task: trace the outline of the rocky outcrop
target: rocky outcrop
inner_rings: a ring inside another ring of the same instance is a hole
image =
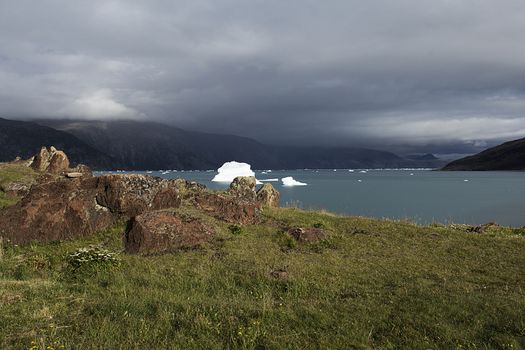
[[[166,211],[157,211],[147,212],[132,219],[125,235],[125,250],[129,253],[152,254],[164,253],[196,248],[209,240],[216,232],[215,228],[211,225],[206,223],[201,219],[187,214],[178,213],[178,211],[168,210]]]
[[[89,235],[97,231],[105,229],[121,219],[128,219],[147,210],[175,207],[181,204],[175,187],[169,187],[171,182],[158,178],[140,175],[109,175],[107,176],[80,178],[72,179],[62,178],[44,181],[34,185],[26,196],[16,204],[0,211],[0,235],[16,244],[26,243],[34,240],[39,241],[47,241],[60,240]]]
[[[237,177],[227,191],[209,191],[204,185],[180,179],[170,180],[136,174],[122,174],[93,177],[90,169],[82,164],[69,169],[69,161],[65,153],[52,147],[48,149],[44,147],[36,156],[23,163],[36,171],[33,181],[25,185],[14,183],[4,184],[4,191],[11,194],[24,196],[19,202],[0,211],[0,236],[16,245],[36,241],[40,242],[69,239],[89,235],[109,227],[120,220],[132,220],[129,233],[129,252],[149,252],[190,248],[211,234],[209,227],[197,219],[171,212],[158,211],[165,209],[177,209],[183,204],[200,210],[203,215],[234,224],[254,224],[259,222],[259,214],[263,206],[278,206],[279,194],[270,184],[264,185],[257,193],[255,177]]]
[[[270,183],[266,183],[256,192],[256,199],[259,204],[264,207],[278,207],[280,199],[280,194]]]
[[[69,159],[66,154],[62,151],[56,149],[55,147],[51,146],[48,151],[47,147],[42,147],[39,153],[34,157],[32,162],[30,162],[30,167],[36,171],[49,173],[54,174],[58,174],[69,169],[70,165]]]

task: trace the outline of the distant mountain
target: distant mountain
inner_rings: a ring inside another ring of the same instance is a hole
[[[475,155],[456,160],[446,165],[442,170],[473,171],[500,170],[525,170],[525,138],[520,139],[504,143],[495,147],[490,148]]]
[[[162,169],[216,169],[225,162],[233,160],[247,162],[255,169],[335,168],[388,168],[411,167],[441,167],[440,161],[423,159],[407,159],[385,151],[357,148],[295,147],[266,145],[245,137],[204,133],[184,130],[179,128],[158,123],[139,121],[86,121],[64,120],[39,120],[35,122],[27,122],[11,121],[3,119],[0,125],[0,153],[5,161],[18,156],[27,157],[35,153],[40,147],[53,145],[66,151],[71,157],[73,162],[82,162],[97,169],[157,170]]]
[[[91,121],[48,120],[39,122],[62,131],[70,133],[92,146],[108,154],[115,159],[133,169],[216,169],[227,161],[235,160],[250,163],[254,169],[326,168],[374,168],[430,166],[428,161],[418,161],[406,159],[389,152],[375,150],[355,148],[291,147],[265,145],[249,138],[230,135],[222,135],[188,131],[159,123],[132,121]]]
[[[430,153],[426,153],[428,154],[416,155],[409,155],[405,157],[408,159],[415,160],[432,161],[440,159]]]
[[[32,122],[16,121],[4,119],[0,118],[0,162],[13,160],[17,156],[24,158],[28,158],[36,154],[42,146],[54,146],[60,149],[66,150],[71,162],[74,164],[80,163],[89,164],[97,168],[106,168],[111,166],[117,162],[106,154],[87,144],[71,134]]]

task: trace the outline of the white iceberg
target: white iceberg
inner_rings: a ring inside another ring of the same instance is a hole
[[[263,182],[277,182],[280,180],[277,178],[272,178],[268,179],[262,179],[256,181]]]
[[[251,166],[250,164],[233,161],[224,163],[217,171],[219,173],[211,180],[214,182],[220,182],[231,183],[236,177],[241,176],[255,176],[255,173],[251,170]]]
[[[293,177],[289,176],[291,177],[285,177],[281,179],[283,186],[306,186],[307,184],[302,182],[296,181]]]

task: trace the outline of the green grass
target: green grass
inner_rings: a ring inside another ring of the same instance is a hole
[[[1,190],[2,186],[3,186],[15,181],[25,183],[31,183],[35,178],[38,174],[28,167],[24,165],[8,163],[0,163],[0,209],[7,206],[11,205],[17,202],[18,199],[8,196]]]
[[[157,256],[140,256],[120,254],[120,266],[78,274],[68,268],[66,256],[77,248],[97,244],[113,252],[122,252],[122,225],[92,237],[75,241],[5,248],[0,263],[0,348],[30,348],[32,340],[37,347],[49,346],[82,349],[154,349],[291,348],[370,349],[517,349],[525,347],[525,239],[522,230],[498,228],[483,234],[466,232],[462,227],[436,226],[420,227],[408,223],[339,216],[293,209],[278,209],[265,211],[266,223],[242,227],[242,234],[233,234],[226,224],[216,223],[222,229],[212,242],[201,249]],[[293,225],[324,228],[332,232],[327,240],[319,243],[299,244],[289,238],[280,228]],[[288,270],[288,279],[276,280],[269,274],[274,269]]]
[[[0,209],[7,206],[14,204],[17,200],[14,198],[7,196],[4,192],[0,191]]]
[[[22,164],[4,163],[0,163],[0,186],[16,181],[19,182],[26,182],[28,183],[33,181],[37,174],[34,170]]]

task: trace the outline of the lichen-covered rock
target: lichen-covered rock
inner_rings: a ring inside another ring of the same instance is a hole
[[[237,197],[247,200],[255,200],[256,196],[256,181],[255,177],[251,176],[239,176],[234,179],[230,185],[228,192]]]
[[[107,208],[114,213],[120,216],[127,216],[131,217],[137,215],[150,208],[159,190],[165,186],[166,182],[160,178],[136,174],[122,174],[120,175],[110,175],[99,177],[96,199],[98,204]]]
[[[27,243],[31,241],[48,241],[68,239],[88,235],[100,230],[106,229],[120,219],[128,219],[147,210],[175,207],[181,204],[176,188],[170,188],[168,181],[157,178],[138,175],[108,175],[108,176],[66,179],[68,178],[52,178],[44,180],[32,186],[27,195],[16,204],[0,211],[0,235],[16,244]]]
[[[34,170],[41,172],[45,172],[54,174],[58,174],[65,171],[69,168],[70,164],[69,160],[66,154],[62,151],[56,149],[55,147],[51,146],[49,150],[45,147],[42,147],[40,151],[33,159],[30,165]]]
[[[31,186],[31,183],[23,182],[11,182],[0,186],[0,190],[1,190],[7,194],[7,195],[15,197],[20,197],[24,196],[28,193]]]
[[[165,210],[163,211],[153,211],[145,213],[133,218],[125,234],[125,249],[127,253],[154,254],[172,252],[188,249],[193,249],[198,247],[209,240],[216,232],[214,228],[200,219],[190,215],[182,214],[172,210]]]
[[[270,183],[266,183],[256,192],[256,198],[257,202],[261,204],[261,206],[266,207],[279,207],[280,194]]]
[[[82,177],[89,177],[93,176],[92,170],[87,166],[82,164],[78,164],[76,167],[68,169],[67,172],[70,173],[80,173]]]
[[[203,194],[196,196],[194,200],[197,208],[216,218],[227,222],[241,224],[254,224],[259,221],[260,205],[254,201],[245,200],[222,193],[203,193]]]
[[[288,233],[298,241],[303,242],[314,242],[319,241],[325,239],[327,235],[326,231],[320,228],[303,228],[295,227],[288,230]]]
[[[76,179],[72,180],[66,179],[41,183],[33,185],[27,195],[14,205],[0,211],[0,235],[15,244],[21,244],[36,241],[43,242],[68,239],[75,237],[86,236],[106,228],[114,223],[117,217],[108,210],[98,206],[95,200],[96,178],[86,182]]]

